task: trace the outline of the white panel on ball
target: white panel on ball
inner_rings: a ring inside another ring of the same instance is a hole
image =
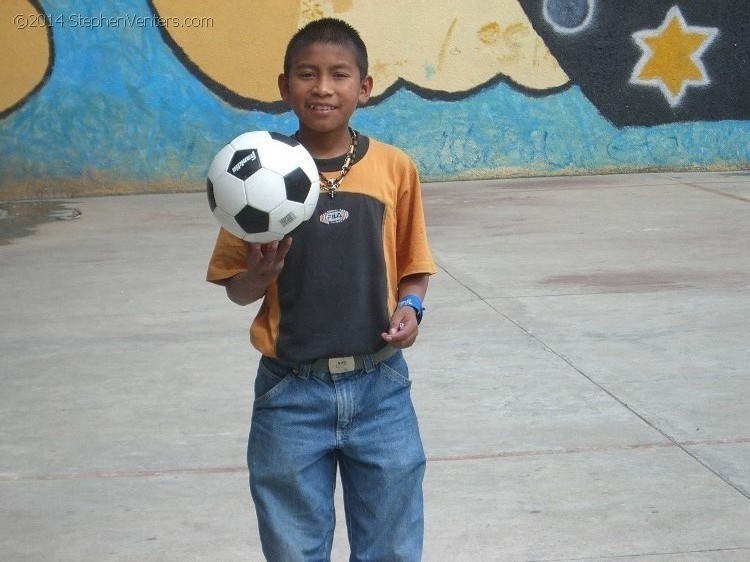
[[[263,233],[248,233],[243,235],[243,239],[248,242],[259,243],[267,243],[283,239],[283,234],[275,233],[270,231]]]
[[[270,218],[269,229],[274,232],[285,234],[289,233],[303,222],[305,213],[305,205],[296,202],[287,200],[281,205],[275,209],[270,214]]]
[[[231,141],[230,144],[235,150],[241,150],[251,148],[256,148],[263,143],[272,140],[270,134],[266,131],[253,131],[241,134]]]
[[[314,213],[320,194],[320,185],[318,180],[314,181],[306,199],[304,203],[305,209],[305,215],[304,220],[310,219]]]
[[[215,184],[222,173],[226,172],[235,151],[230,145],[226,145],[218,152],[212,161],[207,174],[208,179]]]
[[[283,178],[276,173],[263,167],[252,175],[244,182],[247,201],[249,205],[263,211],[269,212],[286,200],[286,191]]]
[[[225,171],[224,174],[218,177],[214,182],[214,196],[217,206],[230,215],[234,216],[247,205],[247,201],[244,182]]]
[[[213,210],[214,215],[220,224],[228,231],[235,236],[241,238],[245,236],[245,233],[242,228],[238,225],[234,219],[234,217],[229,215],[218,207]]]
[[[299,166],[299,153],[293,147],[280,142],[275,143],[261,146],[258,149],[260,160],[262,167],[275,171],[283,176],[295,169]]]
[[[312,157],[306,149],[301,144],[294,149],[300,153],[298,158],[296,158],[299,167],[301,167],[306,174],[314,181],[319,178],[319,173],[316,165]]]

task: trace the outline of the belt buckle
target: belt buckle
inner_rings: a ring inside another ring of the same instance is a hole
[[[356,367],[355,356],[349,356],[347,357],[342,357],[332,358],[328,359],[329,370],[331,374],[339,374],[354,371]]]

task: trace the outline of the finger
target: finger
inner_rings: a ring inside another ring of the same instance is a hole
[[[383,339],[389,343],[395,344],[407,340],[410,336],[402,332],[398,332],[396,333],[382,333],[381,336]]]
[[[393,347],[400,349],[406,348],[412,346],[416,339],[416,334],[406,335],[408,336],[402,336],[401,333],[394,335],[383,333],[383,339]]]
[[[274,263],[276,259],[276,255],[278,247],[278,240],[273,242],[267,243],[262,245],[261,248],[263,256],[263,261],[268,264]]]
[[[279,242],[277,250],[276,257],[277,261],[282,262],[291,248],[292,241],[292,237],[286,237],[281,241]]]
[[[383,332],[380,336],[386,341],[393,344],[410,342],[411,345],[416,338],[418,331],[416,323],[401,322],[398,326],[389,328],[389,332]]]
[[[249,263],[256,264],[262,260],[263,256],[261,244],[257,243],[253,243],[245,242],[245,246],[247,251],[247,260]]]

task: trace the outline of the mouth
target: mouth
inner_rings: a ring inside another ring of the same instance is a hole
[[[321,112],[327,112],[332,111],[336,109],[334,106],[326,104],[308,104],[308,108],[314,111]]]

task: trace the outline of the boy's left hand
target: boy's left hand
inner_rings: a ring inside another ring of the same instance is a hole
[[[392,346],[398,349],[407,348],[414,344],[418,334],[418,325],[416,316],[416,312],[412,307],[397,308],[392,316],[388,332],[382,332],[381,337]]]

